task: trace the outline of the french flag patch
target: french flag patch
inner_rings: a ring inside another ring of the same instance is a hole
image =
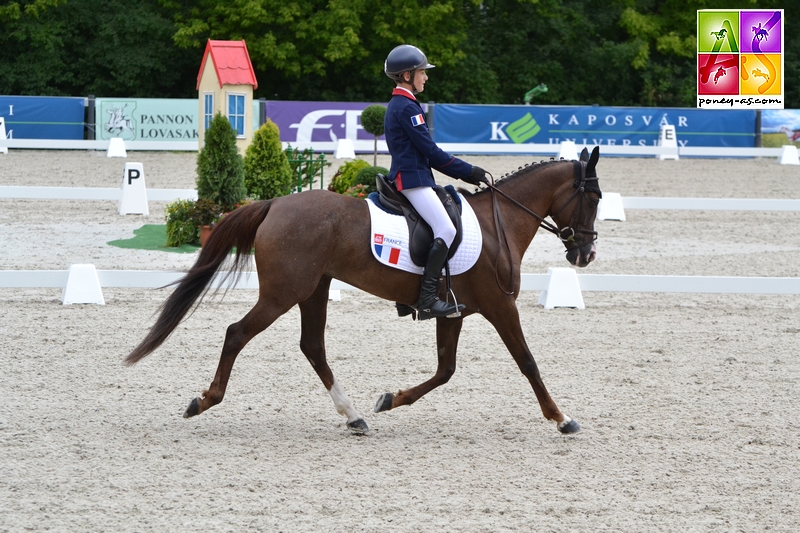
[[[381,234],[374,234],[374,246],[376,254],[382,260],[395,265],[398,263],[401,249],[384,243],[384,236]]]
[[[424,115],[423,114],[419,114],[415,116],[412,116],[411,119],[412,125],[416,127],[425,123]]]

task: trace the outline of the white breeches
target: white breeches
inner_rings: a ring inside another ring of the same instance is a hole
[[[433,233],[434,239],[441,238],[449,248],[454,240],[456,234],[456,230],[451,221],[444,207],[436,194],[432,188],[424,186],[400,191],[410,202],[418,212],[423,219],[430,225]]]

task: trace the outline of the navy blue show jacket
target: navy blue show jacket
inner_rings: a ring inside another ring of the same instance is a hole
[[[395,88],[385,114],[384,126],[387,145],[392,158],[389,179],[394,181],[398,190],[409,189],[424,186],[436,186],[431,168],[457,179],[462,179],[469,176],[472,170],[472,165],[445,152],[436,145],[429,132],[425,114],[418,102],[411,93],[401,88]]]

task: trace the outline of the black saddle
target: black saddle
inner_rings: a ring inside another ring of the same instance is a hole
[[[409,251],[412,262],[416,265],[424,267],[426,265],[429,249],[433,241],[433,233],[430,227],[418,213],[404,195],[397,190],[395,184],[382,174],[377,174],[376,179],[377,193],[371,193],[370,197],[378,206],[391,213],[405,217],[409,230]],[[448,253],[448,259],[452,258],[462,240],[462,206],[452,185],[446,187],[436,186],[434,190],[444,206],[447,213],[456,228],[456,235]]]

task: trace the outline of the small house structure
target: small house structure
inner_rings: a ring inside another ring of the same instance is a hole
[[[245,41],[231,41],[209,40],[204,53],[197,81],[197,89],[199,93],[199,151],[203,147],[205,132],[215,114],[220,113],[227,117],[237,135],[237,145],[242,155],[252,140],[253,129],[253,89],[258,86]]]

